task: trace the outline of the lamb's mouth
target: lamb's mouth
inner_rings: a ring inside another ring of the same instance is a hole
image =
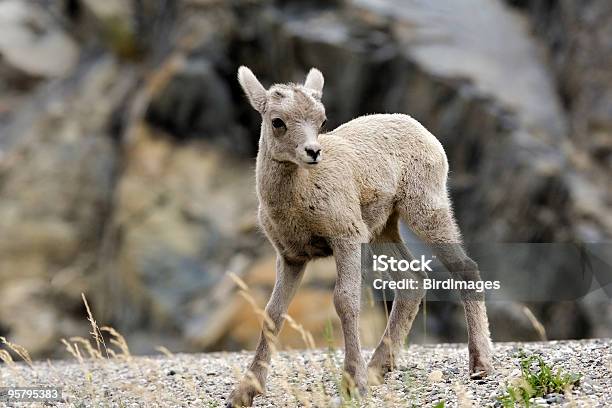
[[[315,166],[320,163],[322,159],[321,155],[319,155],[315,158],[310,158],[312,157],[304,158],[303,157],[303,162],[307,167],[311,167]]]

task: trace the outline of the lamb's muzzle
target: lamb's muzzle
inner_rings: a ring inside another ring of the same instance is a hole
[[[309,146],[305,147],[305,151],[307,155],[311,160],[306,163],[310,164],[316,164],[320,161],[321,157],[321,149],[319,146],[315,145],[313,146]]]

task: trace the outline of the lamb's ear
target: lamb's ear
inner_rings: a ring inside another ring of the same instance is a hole
[[[266,91],[265,89],[250,69],[244,66],[240,66],[238,70],[238,81],[246,94],[252,107],[262,114],[265,109],[266,103]]]
[[[307,76],[305,81],[304,86],[321,94],[323,89],[324,83],[324,78],[322,74],[319,70],[315,68],[311,68]]]

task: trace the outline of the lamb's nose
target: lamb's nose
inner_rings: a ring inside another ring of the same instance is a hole
[[[305,148],[305,150],[308,156],[314,160],[316,160],[318,157],[321,151],[321,148]]]

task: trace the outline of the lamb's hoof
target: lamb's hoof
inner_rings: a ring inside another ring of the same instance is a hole
[[[342,380],[341,384],[342,390],[342,394],[346,397],[352,400],[360,400],[366,397],[369,391],[368,386],[367,380],[365,375],[360,375],[355,378],[345,373]]]
[[[475,380],[479,380],[484,378],[489,374],[485,371],[481,370],[478,371],[470,373],[470,379]]]
[[[493,368],[491,363],[489,359],[475,358],[476,359],[471,359],[470,364],[470,379],[474,380],[478,380],[482,379],[486,377],[493,372]]]
[[[231,393],[228,398],[228,402],[226,404],[226,408],[251,407],[253,402],[254,397],[261,394],[257,387],[254,386],[251,382],[243,380]]]
[[[368,384],[371,386],[376,386],[381,385],[384,381],[384,374],[381,370],[376,368],[368,367]]]
[[[386,364],[380,365],[371,362],[368,366],[368,385],[374,386],[381,385],[384,381],[385,375],[391,371],[391,366]]]

